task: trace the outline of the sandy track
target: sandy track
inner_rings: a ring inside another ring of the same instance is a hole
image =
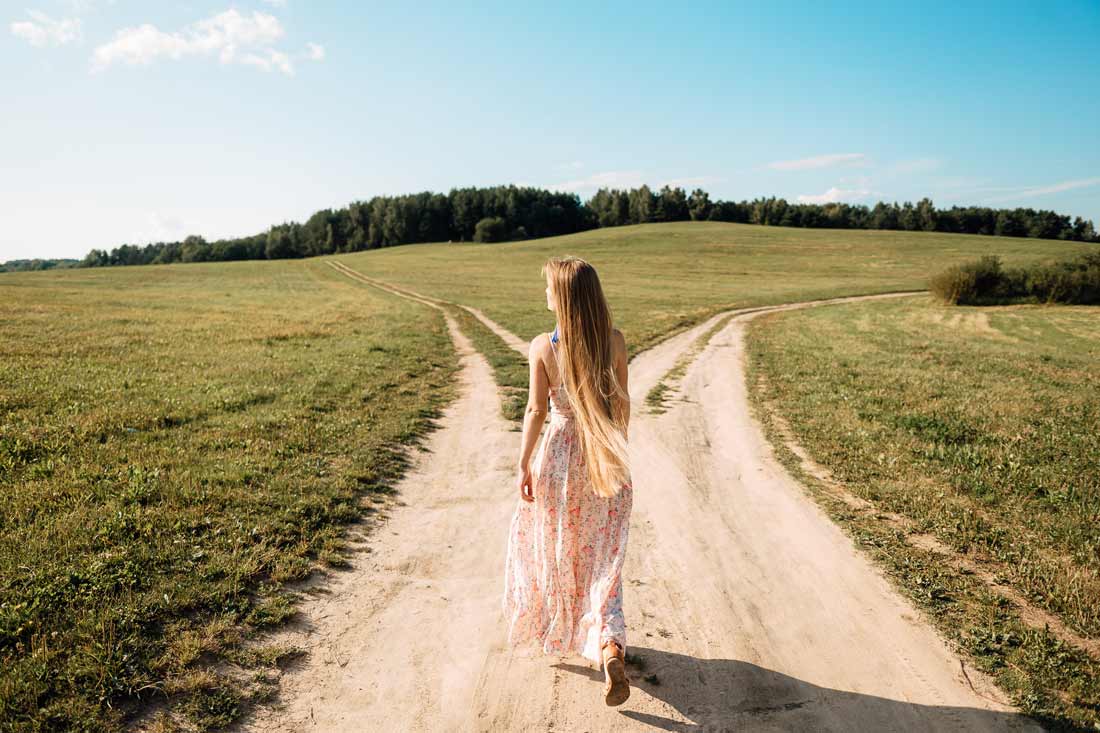
[[[518,351],[526,357],[529,344],[487,317],[481,310],[471,306],[444,300],[420,294],[385,282],[363,274],[338,261],[329,261],[328,264],[338,271],[360,281],[437,308],[443,305],[453,305],[463,309],[472,315],[497,335],[511,348]]]
[[[398,487],[403,502],[371,536],[349,571],[339,571],[321,585],[325,593],[302,604],[301,620],[277,635],[312,651],[282,677],[280,703],[240,727],[244,730],[392,731],[855,730],[1032,730],[1030,721],[1011,712],[1000,693],[978,671],[967,669],[778,464],[749,412],[742,369],[743,324],[761,308],[733,317],[689,366],[667,412],[653,416],[640,409],[645,395],[693,341],[724,313],[637,356],[631,363],[633,511],[624,596],[629,652],[641,658],[645,668],[631,667],[633,695],[621,708],[602,705],[602,675],[583,658],[526,658],[509,655],[500,605],[507,526],[518,498],[513,484],[519,437],[502,418],[490,367],[448,316],[447,322],[461,360],[460,393]],[[366,282],[437,307],[439,302],[362,277]]]

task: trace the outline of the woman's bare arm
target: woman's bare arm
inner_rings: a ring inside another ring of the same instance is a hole
[[[540,335],[531,342],[528,355],[530,378],[528,401],[524,417],[520,459],[518,464],[520,468],[528,467],[547,414],[547,407],[549,395],[549,379],[541,359]]]

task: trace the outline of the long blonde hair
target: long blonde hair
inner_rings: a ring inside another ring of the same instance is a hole
[[[568,393],[580,445],[593,491],[603,498],[614,497],[629,479],[629,461],[626,428],[626,417],[629,397],[616,377],[612,342],[613,328],[611,313],[595,269],[582,258],[569,256],[548,259],[541,272],[547,278],[560,329],[556,357],[559,373]]]

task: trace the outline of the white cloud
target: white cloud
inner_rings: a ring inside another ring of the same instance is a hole
[[[326,56],[326,51],[323,45],[311,42],[307,44],[306,58],[315,61],[322,61]]]
[[[777,170],[805,170],[847,165],[864,165],[867,157],[862,153],[847,153],[845,154],[830,154],[795,160],[777,161],[768,164],[768,167]]]
[[[274,7],[283,8],[287,7],[287,0],[263,0],[265,3]]]
[[[278,70],[285,74],[290,75],[294,74],[292,64],[288,55],[273,49],[266,49],[261,53],[248,53],[241,60],[242,63],[267,71]]]
[[[584,163],[578,160],[574,160],[569,162],[560,164],[556,166],[557,169],[562,170],[578,170],[584,167]]]
[[[272,15],[256,11],[249,16],[231,9],[197,22],[178,32],[164,32],[149,23],[117,31],[113,40],[96,48],[92,60],[92,71],[101,71],[115,64],[146,65],[159,58],[180,59],[187,56],[217,56],[222,64],[241,63],[267,70],[276,69],[286,74],[294,73],[289,55],[270,47],[284,36],[285,32],[280,21]]]
[[[569,192],[594,191],[600,188],[635,188],[641,186],[643,182],[641,171],[610,171],[594,174],[582,179],[578,179],[548,186],[549,189]]]
[[[816,195],[800,195],[796,198],[799,203],[814,204],[820,204],[842,202],[863,199],[876,193],[867,189],[840,189],[836,187],[832,187],[822,194]]]
[[[41,12],[28,10],[27,14],[31,20],[11,22],[10,29],[15,36],[22,38],[35,47],[64,45],[77,40],[81,37],[81,22],[79,18],[67,18],[55,19]]]
[[[989,203],[1018,200],[1076,189],[1100,185],[1100,178],[1070,180],[1044,186],[1023,187],[1015,189],[1015,193],[985,199]]]
[[[124,29],[117,32],[113,41],[96,48],[93,54],[93,68],[99,70],[107,68],[113,63],[146,64],[161,56],[177,59],[194,50],[188,40],[177,34],[164,33],[151,24],[145,24],[137,27]]]

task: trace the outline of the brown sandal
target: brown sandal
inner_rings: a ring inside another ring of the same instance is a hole
[[[617,706],[627,700],[630,694],[630,689],[625,667],[625,656],[622,648],[616,641],[609,641],[603,646],[602,653],[606,684],[604,690],[606,706]]]

